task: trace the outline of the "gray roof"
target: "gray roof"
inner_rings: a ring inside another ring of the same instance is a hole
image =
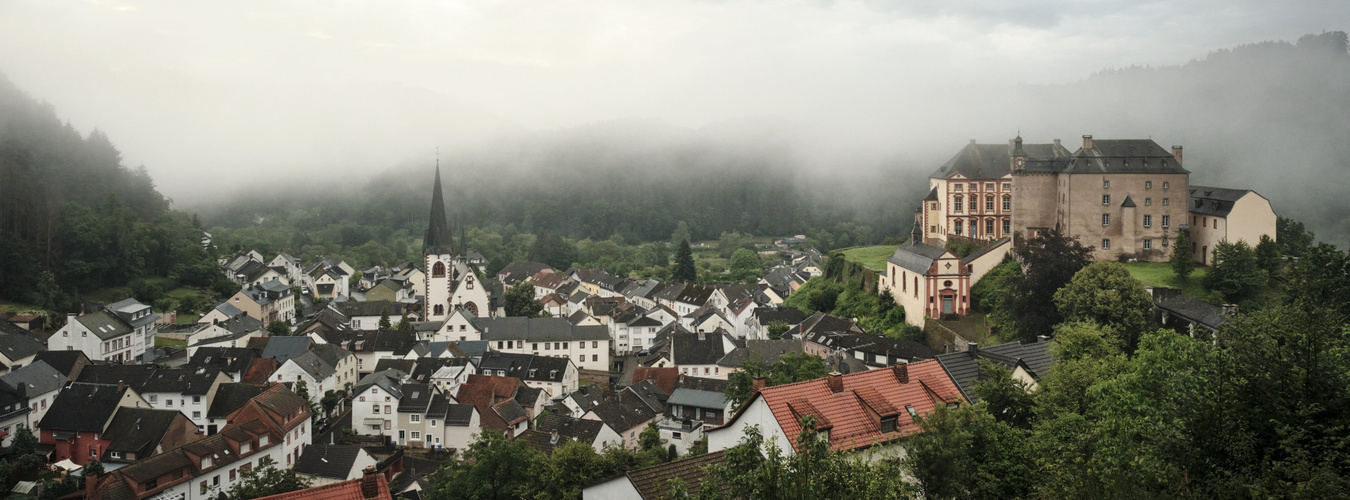
[[[1188,173],[1176,160],[1172,152],[1162,147],[1150,139],[1097,139],[1093,141],[1093,147],[1077,150],[1062,171],[1068,173],[1102,173],[1133,174],[1138,173],[1181,174]]]
[[[667,400],[667,405],[673,405],[690,406],[699,408],[722,409],[726,407],[726,398],[724,393],[718,392],[680,388],[676,388]]]
[[[154,322],[159,316],[151,310],[151,306],[141,303],[133,298],[128,298],[106,306],[107,309],[117,314],[126,321],[131,324],[133,328],[138,328]],[[149,313],[139,317],[134,317],[138,313]]]
[[[22,387],[24,394],[31,397],[61,389],[69,380],[67,376],[43,361],[37,361],[29,365],[24,366],[0,377],[0,380],[13,387]]]
[[[911,240],[899,246],[887,261],[916,273],[925,274],[929,271],[934,261],[943,256],[947,251],[943,248],[929,245]]]
[[[981,257],[997,248],[1011,238],[1008,237],[1003,237],[989,242],[979,249],[971,253],[961,260],[963,264],[967,264]]]
[[[378,386],[384,389],[396,398],[402,398],[402,378],[408,374],[395,369],[390,369],[369,374],[361,378],[355,386],[353,390],[352,394],[358,394],[363,392],[372,386]]]
[[[111,452],[133,453],[141,459],[154,453],[160,442],[171,429],[174,422],[182,413],[176,410],[161,410],[145,408],[120,407],[116,412],[104,431],[104,439],[110,441],[101,459],[111,459]]]
[[[535,318],[513,317],[489,318],[472,318],[475,328],[482,332],[482,339],[490,341],[501,340],[523,340],[529,342],[598,340],[608,341],[610,337],[607,329],[604,325],[576,326],[560,318]]]
[[[123,321],[113,313],[106,311],[97,312],[78,317],[77,321],[101,339],[106,340],[129,334],[133,331],[130,325]]]
[[[1230,213],[1235,202],[1249,193],[1257,194],[1253,191],[1247,190],[1190,185],[1188,211],[1210,216],[1225,217]]]
[[[294,466],[294,470],[299,473],[315,476],[342,480],[346,480],[363,449],[358,445],[334,445],[315,443],[304,448],[303,453]]]
[[[466,404],[452,403],[447,406],[445,421],[447,425],[460,426],[468,426],[471,422],[472,415],[477,410],[475,406],[471,404]]]
[[[242,310],[234,306],[227,301],[224,301],[217,305],[214,309],[229,317],[234,317],[245,313]]]
[[[0,336],[0,351],[10,360],[17,360],[29,357],[46,350],[46,346],[40,341],[26,334],[4,334]]]
[[[1038,378],[1045,376],[1054,362],[1048,351],[1049,342],[1043,342],[1024,344],[1018,341],[969,351],[957,352],[938,355],[936,358],[964,396],[973,403],[979,400],[974,391],[977,382],[982,378],[977,357],[996,363],[1010,369],[1019,365],[1023,366],[1033,377]]]
[[[267,344],[262,353],[262,358],[276,358],[279,364],[285,363],[288,359],[299,355],[307,351],[313,340],[308,337],[278,336],[269,337]]]
[[[1186,296],[1177,291],[1167,290],[1173,293],[1164,293],[1155,288],[1155,305],[1160,309],[1182,317],[1188,321],[1212,329],[1216,330],[1229,320],[1229,316],[1223,314],[1223,307],[1210,304]]]
[[[785,354],[794,352],[799,353],[804,352],[802,339],[759,340],[752,339],[746,341],[745,347],[738,347],[717,362],[721,366],[740,368],[744,365],[744,360],[752,358],[762,360],[769,364],[776,362],[779,358]]]
[[[335,367],[323,359],[319,355],[312,351],[307,351],[287,360],[287,362],[292,362],[307,373],[311,377],[317,381],[326,379],[336,373]]]
[[[677,365],[708,365],[715,364],[727,354],[719,328],[719,331],[711,333],[677,333],[672,336],[672,347],[671,351],[672,359]]]
[[[929,177],[933,178],[946,179],[959,174],[969,179],[977,179],[981,180],[996,179],[1010,173],[1012,153],[1014,148],[1013,144],[978,144],[972,141]],[[1070,154],[1068,150],[1057,144],[1023,144],[1022,149],[1026,156],[1028,170],[1041,171],[1059,171],[1066,163]]]

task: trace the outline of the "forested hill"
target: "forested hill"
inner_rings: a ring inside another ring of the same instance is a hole
[[[124,286],[139,278],[170,277],[205,287],[217,281],[214,262],[200,246],[201,234],[189,215],[169,210],[169,201],[157,191],[145,168],[129,168],[121,163],[120,153],[106,135],[96,130],[85,137],[58,117],[51,106],[33,99],[0,75],[0,300],[29,303],[49,310],[75,308],[82,293],[110,286]]]

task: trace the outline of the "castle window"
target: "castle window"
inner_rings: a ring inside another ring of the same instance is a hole
[[[973,191],[977,191],[978,189],[978,183],[970,183],[970,190]]]
[[[963,205],[963,197],[958,195],[959,196],[955,196],[954,211],[957,212],[961,212]]]
[[[978,201],[975,196],[971,196],[969,200],[969,204],[968,205],[969,211],[973,212],[977,211],[977,205]]]
[[[445,277],[446,273],[446,269],[445,265],[441,262],[436,262],[432,269],[432,277],[440,278]]]
[[[1169,227],[1170,223],[1170,216],[1168,215],[1163,215],[1161,220],[1161,224],[1163,228],[1165,228]]]
[[[1169,247],[1169,239],[1167,235],[1164,235],[1163,239],[1162,240],[1162,246],[1165,248]]]
[[[1002,229],[1005,236],[1011,233],[1010,226],[1010,220],[1005,218],[1002,222]]]
[[[1143,249],[1146,250],[1151,250],[1152,248],[1152,240],[1150,239],[1145,239],[1143,242]]]
[[[1146,181],[1145,184],[1145,189],[1151,189],[1152,187],[1152,182],[1150,181]]]
[[[954,191],[959,192],[963,190],[963,185],[961,184],[953,184],[953,189]]]
[[[1002,205],[1002,210],[1006,212],[1011,210],[1011,197],[1004,195]]]
[[[1164,206],[1168,206],[1170,205],[1170,201],[1169,198],[1163,198],[1162,201],[1162,205]]]
[[[1147,214],[1143,216],[1143,226],[1147,228],[1152,226],[1152,216]]]
[[[1109,194],[1106,194],[1102,195],[1102,203],[1105,207],[1110,205],[1110,196]]]
[[[1110,225],[1110,214],[1102,214],[1102,224],[1104,227]]]
[[[1162,184],[1162,189],[1166,190],[1169,189],[1170,185],[1170,182],[1166,181],[1165,180]]]
[[[986,196],[986,206],[985,210],[989,212],[994,211],[994,196]]]
[[[986,183],[985,188],[985,189],[989,191],[993,191],[995,188],[995,184],[993,183]]]
[[[1145,198],[1145,205],[1147,206],[1151,206],[1152,202],[1152,199],[1150,198]]]
[[[954,230],[955,234],[959,236],[963,234],[963,221],[957,219],[954,223]]]
[[[1003,186],[1003,190],[1006,191],[1011,191],[1011,183],[1004,183]]]
[[[1110,181],[1108,180],[1103,180],[1103,188],[1105,189],[1109,189],[1110,187]]]
[[[1102,242],[1102,249],[1105,250],[1109,250],[1110,248],[1110,239],[1103,239]]]
[[[985,236],[989,236],[994,234],[994,221],[991,219],[985,221]]]

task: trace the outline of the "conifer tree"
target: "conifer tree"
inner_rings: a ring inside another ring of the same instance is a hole
[[[672,276],[673,280],[679,282],[694,282],[697,278],[697,272],[688,239],[682,240],[676,254],[674,270]]]

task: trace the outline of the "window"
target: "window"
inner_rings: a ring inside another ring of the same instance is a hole
[[[380,405],[376,404],[375,404],[373,405],[372,406],[372,413],[375,414],[380,414]]]
[[[267,446],[269,443],[269,436],[265,435],[261,435],[259,438],[259,446]]]
[[[957,196],[953,199],[955,200],[954,205],[954,212],[961,212],[963,204],[963,196]]]
[[[681,438],[681,433],[679,432],[673,432],[672,430],[671,439],[676,440],[682,439]]]
[[[537,343],[532,343],[532,350],[538,351],[536,350],[540,349],[538,347],[538,343],[536,342]]]
[[[1152,205],[1152,201],[1151,197],[1146,197],[1145,200],[1145,206],[1150,206]]]
[[[598,361],[598,355],[592,355],[592,360],[593,362]]]
[[[386,414],[391,414],[392,416],[393,412],[391,410],[391,406],[389,405],[384,405],[384,409]]]
[[[985,210],[992,212],[994,209],[994,196],[986,196],[986,206]]]
[[[1152,182],[1150,181],[1146,181],[1145,184],[1145,189],[1151,189],[1152,187]]]
[[[969,200],[968,205],[969,210],[973,212],[977,210],[977,199],[975,196],[971,196]]]
[[[896,430],[896,417],[890,417],[881,420],[881,432],[892,432]]]
[[[1011,211],[1011,196],[1004,196],[1002,203],[1002,211]]]
[[[1170,199],[1168,198],[1163,198],[1162,201],[1162,205],[1165,206],[1170,206]]]
[[[551,343],[546,343],[548,342],[544,343],[544,350],[550,350],[551,346]]]
[[[1166,190],[1169,189],[1170,185],[1170,182],[1166,181],[1165,180],[1162,184],[1162,189]]]
[[[410,422],[414,423],[418,423],[420,422],[420,418],[421,416],[417,414],[411,414],[410,417]]]
[[[149,395],[148,400],[151,404],[157,403],[157,395]]]
[[[122,458],[121,453],[116,451],[114,451],[109,453],[112,459],[118,459]]]
[[[201,467],[204,469],[212,466],[213,462],[211,457],[202,457],[201,462]]]
[[[582,354],[577,357],[579,357],[578,361],[580,362],[584,362],[585,360],[585,356],[586,355]]]
[[[562,348],[564,349],[568,349],[568,343],[566,342],[564,342]]]
[[[251,463],[246,463],[239,467],[239,469],[242,473],[247,474],[251,472],[252,470],[252,463],[250,462]]]
[[[1108,180],[1103,180],[1103,188],[1105,189],[1109,189],[1110,187],[1110,181]]]
[[[1110,240],[1108,239],[1103,239],[1102,242],[1102,249],[1105,250],[1109,250],[1110,248]]]
[[[1152,249],[1152,239],[1145,239],[1143,242],[1143,248],[1144,250],[1148,250]]]
[[[200,419],[201,417],[201,412],[199,411],[193,411],[192,418],[195,419]]]
[[[1110,214],[1102,214],[1102,224],[1104,227],[1110,225]]]
[[[1102,203],[1105,207],[1110,205],[1110,196],[1109,194],[1106,194],[1102,195]]]
[[[418,431],[412,431],[410,435],[410,439],[415,440],[420,440],[421,438],[421,433]]]
[[[1011,234],[1010,227],[1010,220],[1005,218],[1002,222],[1002,230],[1004,235]]]
[[[1162,240],[1162,246],[1165,248],[1169,247],[1169,238],[1165,234]]]
[[[435,419],[431,419],[430,421],[429,419],[429,426],[433,428],[436,427],[436,421]]]
[[[1161,224],[1163,228],[1165,228],[1169,227],[1170,223],[1170,215],[1163,215],[1161,219]]]
[[[994,234],[994,221],[991,219],[985,221],[985,235],[988,236]]]
[[[229,472],[229,480],[232,481],[236,480],[236,475],[237,469],[231,469]]]
[[[970,191],[977,191],[978,189],[978,184],[976,183],[970,183],[969,185]]]
[[[953,184],[953,190],[957,192],[963,191],[962,190],[964,185],[960,184]]]
[[[986,183],[985,185],[985,189],[989,191],[995,190],[994,189],[996,184],[992,183]]]
[[[954,221],[954,234],[959,236],[963,234],[963,221],[959,220]]]
[[[207,493],[208,487],[207,481],[204,480],[199,483],[199,494],[204,495]]]
[[[166,398],[165,403],[167,407],[172,407],[173,405],[173,400],[170,398]],[[298,380],[298,375],[297,378]]]
[[[1002,189],[1005,191],[1010,191],[1011,189],[1011,183],[1004,183]]]
[[[1143,217],[1143,226],[1147,228],[1147,227],[1151,227],[1152,223],[1152,215],[1146,214]]]
[[[195,404],[199,404],[201,401],[201,396],[193,396],[193,403]]]

